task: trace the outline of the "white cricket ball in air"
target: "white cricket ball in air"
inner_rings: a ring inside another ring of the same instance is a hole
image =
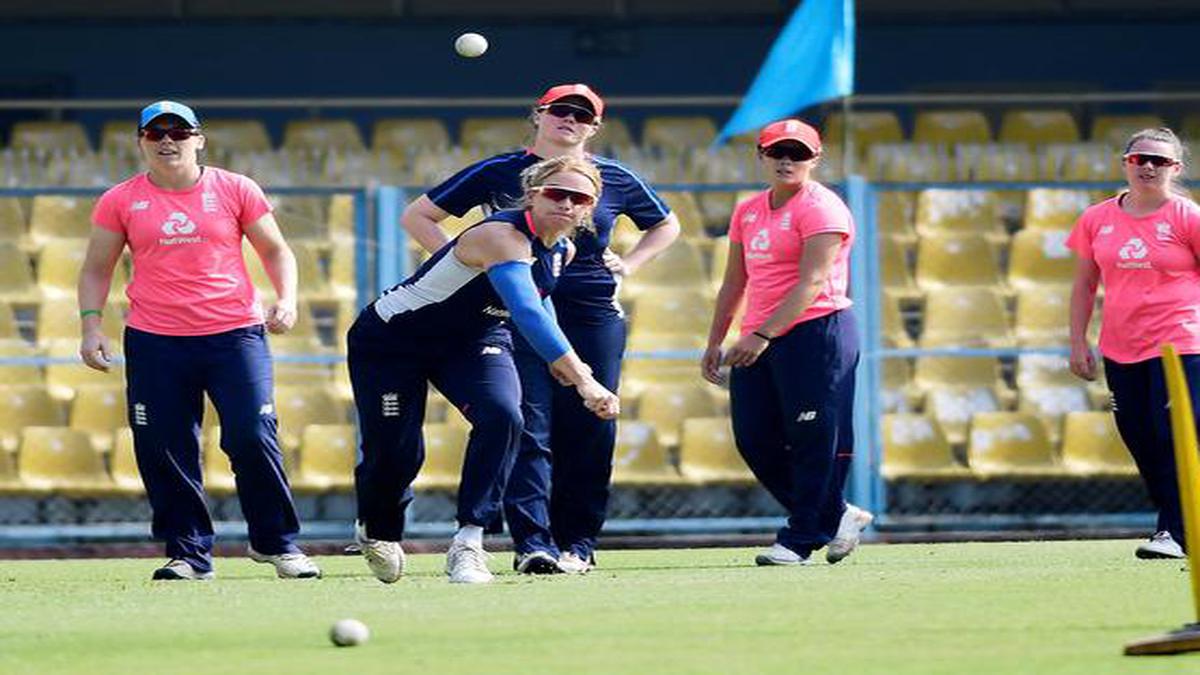
[[[461,34],[455,41],[454,46],[457,53],[464,57],[472,58],[480,56],[486,52],[489,46],[486,38],[480,34],[471,32]]]
[[[342,619],[333,624],[330,630],[330,639],[338,647],[356,646],[365,643],[369,638],[370,633],[368,627],[363,623],[355,619]]]

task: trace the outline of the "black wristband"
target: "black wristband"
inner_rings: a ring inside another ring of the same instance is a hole
[[[768,342],[771,342],[773,338],[760,332],[756,330],[752,332],[752,334],[759,337]]]

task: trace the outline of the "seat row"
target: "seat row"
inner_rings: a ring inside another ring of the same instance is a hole
[[[929,416],[909,413],[888,414],[883,416],[883,475],[889,479],[937,480],[958,479],[1035,479],[1076,478],[1083,479],[1136,477],[1137,469],[1119,437],[1111,414],[1104,412],[1072,412],[1066,415],[1061,450],[1056,449],[1036,415],[1023,412],[978,412],[971,416],[965,454],[961,458],[956,454],[938,422]]]

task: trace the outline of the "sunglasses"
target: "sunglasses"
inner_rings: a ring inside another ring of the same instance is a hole
[[[785,158],[795,162],[807,161],[812,159],[816,156],[811,150],[803,146],[784,146],[774,145],[763,149],[762,154],[769,158],[778,160]]]
[[[546,112],[555,117],[563,119],[571,117],[578,123],[587,124],[591,124],[596,120],[596,115],[591,111],[584,108],[568,104],[552,104],[539,109],[543,112]]]
[[[146,138],[148,141],[155,142],[161,141],[164,137],[169,138],[173,141],[181,142],[199,133],[193,129],[175,127],[170,129],[150,128],[139,129],[139,136]]]
[[[1157,168],[1161,168],[1175,165],[1179,162],[1172,158],[1156,155],[1148,154],[1134,153],[1125,155],[1125,160],[1129,163],[1136,166],[1142,166],[1148,163]]]
[[[546,198],[554,202],[561,202],[565,200],[570,200],[571,204],[578,206],[588,206],[593,205],[596,201],[596,197],[590,194],[558,187],[544,187],[533,188]]]

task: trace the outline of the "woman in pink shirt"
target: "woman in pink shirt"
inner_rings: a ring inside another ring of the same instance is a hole
[[[254,561],[273,564],[280,578],[316,578],[321,572],[294,544],[299,526],[277,439],[277,420],[274,412],[272,366],[264,332],[286,333],[296,321],[296,260],[281,235],[262,190],[247,177],[197,163],[205,141],[196,115],[188,106],[163,100],[141,110],[137,142],[148,169],[103,193],[94,208],[92,232],[78,287],[82,333],[80,354],[86,366],[108,372],[114,351],[100,324],[115,264],[126,246],[132,253],[133,277],[126,291],[131,304],[124,339],[129,417],[138,465],[153,512],[152,533],[165,541],[169,562],[152,573],[157,580],[211,580],[213,531],[202,482],[199,438],[206,392],[215,405],[222,425],[221,448],[229,455],[249,533],[249,555]],[[254,246],[280,299],[265,315],[241,257],[243,236]]]
[[[712,383],[722,382],[721,365],[731,365],[730,388],[733,431],[738,450],[761,483],[790,514],[786,526],[779,530],[775,545],[755,558],[758,565],[806,565],[812,552],[827,545],[827,562],[836,563],[852,552],[873,515],[845,502],[842,495],[853,448],[853,399],[859,340],[847,293],[849,252],[856,233],[852,216],[840,197],[810,178],[820,159],[821,143],[817,130],[798,120],[785,120],[765,126],[758,137],[758,151],[772,187],[736,205],[729,229],[729,257],[702,363],[703,376]],[[748,303],[739,341],[723,354],[722,343],[743,298]]]
[[[1157,532],[1135,551],[1138,558],[1183,558],[1183,529],[1164,376],[1159,351],[1161,344],[1172,342],[1181,353],[1193,398],[1200,400],[1200,209],[1175,183],[1182,171],[1183,146],[1170,129],[1162,128],[1135,132],[1125,147],[1123,162],[1128,190],[1086,209],[1066,241],[1078,256],[1070,311],[1071,369],[1077,376],[1090,381],[1097,378],[1097,364],[1086,335],[1099,282],[1105,284],[1104,315],[1099,342],[1118,431],[1135,461],[1158,513]]]

